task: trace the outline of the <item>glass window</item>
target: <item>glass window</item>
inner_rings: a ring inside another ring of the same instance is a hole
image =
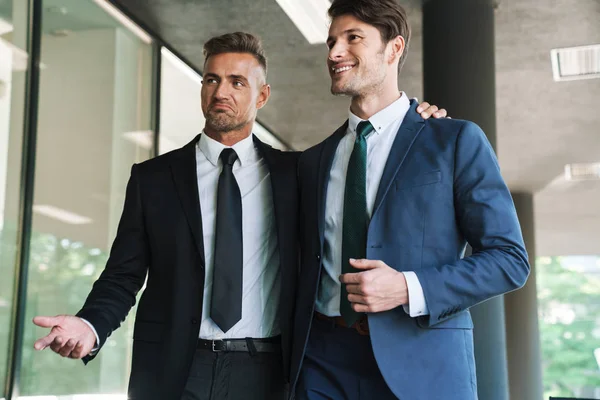
[[[41,48],[41,68],[32,235],[31,239],[25,332],[20,387],[22,396],[125,393],[129,374],[133,309],[128,319],[109,339],[97,358],[84,368],[82,362],[62,358],[48,350],[37,352],[32,347],[35,340],[49,332],[28,322],[36,315],[74,314],[81,308],[94,281],[103,270],[122,210],[126,185],[132,164],[150,158],[153,149],[151,126],[152,45],[149,38],[105,1],[80,0],[66,2],[57,7],[55,1],[44,0]]]
[[[537,275],[541,341],[545,398],[552,396],[587,398],[599,398],[600,394],[600,256],[565,256],[563,257],[538,257],[536,263]]]
[[[17,241],[21,168],[23,144],[23,132],[25,88],[26,74],[28,65],[27,40],[27,23],[28,17],[27,2],[16,0],[0,1],[0,278],[0,339],[0,397],[4,396],[5,383],[11,325],[11,312],[13,305],[15,268],[17,261]]]
[[[204,128],[205,120],[202,112],[200,95],[202,80],[201,76],[166,48],[161,49],[161,93],[160,116],[159,155],[183,146],[193,139]],[[259,123],[255,123],[253,133],[262,141],[278,149],[286,150],[287,146],[279,140]]]

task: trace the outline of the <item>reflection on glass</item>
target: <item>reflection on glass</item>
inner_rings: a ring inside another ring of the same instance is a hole
[[[600,392],[600,256],[566,256],[564,257],[538,257],[536,261],[541,341],[545,398],[550,396],[588,398],[598,398]]]
[[[150,158],[152,149],[152,135],[150,131],[151,45],[108,13],[99,1],[79,0],[59,4],[53,0],[43,0],[43,10],[40,88],[32,235],[31,239],[25,331],[20,387],[21,396],[55,396],[92,393],[103,394],[125,393],[129,374],[132,318],[128,319],[109,339],[97,358],[85,367],[81,362],[62,358],[49,350],[35,352],[32,347],[34,341],[48,332],[28,322],[36,315],[75,314],[83,304],[92,284],[104,267],[120,216],[131,165]]]
[[[202,113],[200,95],[202,78],[196,72],[165,48],[161,48],[161,86],[159,154],[163,154],[187,144],[203,129],[205,121]]]
[[[17,242],[21,164],[23,130],[24,96],[26,74],[28,63],[28,56],[26,47],[27,27],[27,2],[19,0],[0,1],[0,278],[0,398],[4,395],[7,362],[11,325],[11,312],[13,304],[15,270],[17,259]]]

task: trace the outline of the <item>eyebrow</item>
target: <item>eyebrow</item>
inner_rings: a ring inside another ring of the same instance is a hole
[[[358,28],[350,28],[352,29],[348,29],[342,32],[342,36],[345,35],[347,35],[353,33],[357,33],[364,34],[364,32],[362,29]],[[334,41],[334,37],[329,35],[326,42],[329,43],[329,42]]]
[[[247,81],[247,79],[246,77],[242,75],[238,75],[232,74],[233,75],[229,75],[228,77],[235,80],[235,79],[240,80]]]
[[[232,74],[230,75],[228,75],[227,78],[234,80],[242,80],[247,82],[248,81],[246,77],[242,75]],[[208,72],[202,77],[204,78],[221,78],[217,74]]]

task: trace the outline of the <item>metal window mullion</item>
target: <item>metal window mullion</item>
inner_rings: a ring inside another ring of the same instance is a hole
[[[15,399],[19,396],[20,388],[20,373],[24,333],[27,293],[29,257],[32,229],[32,209],[34,194],[35,169],[39,97],[41,44],[42,6],[42,0],[29,0],[28,9],[28,20],[27,51],[29,56],[25,90],[23,140],[20,187],[19,210],[19,224],[17,240],[17,251],[11,319],[11,328],[9,341],[8,364],[5,391],[7,400]]]

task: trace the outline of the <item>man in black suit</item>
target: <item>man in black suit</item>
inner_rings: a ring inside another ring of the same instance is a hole
[[[53,330],[35,343],[36,350],[48,347],[63,356],[91,360],[128,313],[147,276],[147,285],[141,297],[136,317],[129,395],[133,399],[283,399],[288,372],[291,319],[297,271],[297,212],[296,169],[297,153],[276,151],[251,134],[256,112],[268,102],[270,87],[266,82],[267,63],[260,41],[250,34],[234,33],[210,39],[204,48],[206,58],[201,96],[206,123],[203,133],[182,148],[132,167],[123,213],[107,265],[77,316],[36,317],[34,323]]]
[[[147,276],[147,285],[141,297],[136,317],[129,393],[130,399],[262,399],[284,399],[289,379],[292,320],[297,274],[297,200],[296,169],[298,153],[278,151],[261,142],[251,132],[257,111],[267,103],[270,93],[266,80],[267,65],[260,41],[249,33],[233,33],[210,39],[205,46],[205,64],[201,97],[206,123],[203,133],[182,148],[132,167],[123,213],[107,265],[77,316],[35,317],[36,325],[53,329],[48,335],[36,341],[35,348],[39,350],[49,347],[64,357],[93,359],[111,333],[124,320]],[[424,104],[424,115],[430,115],[438,109]]]

